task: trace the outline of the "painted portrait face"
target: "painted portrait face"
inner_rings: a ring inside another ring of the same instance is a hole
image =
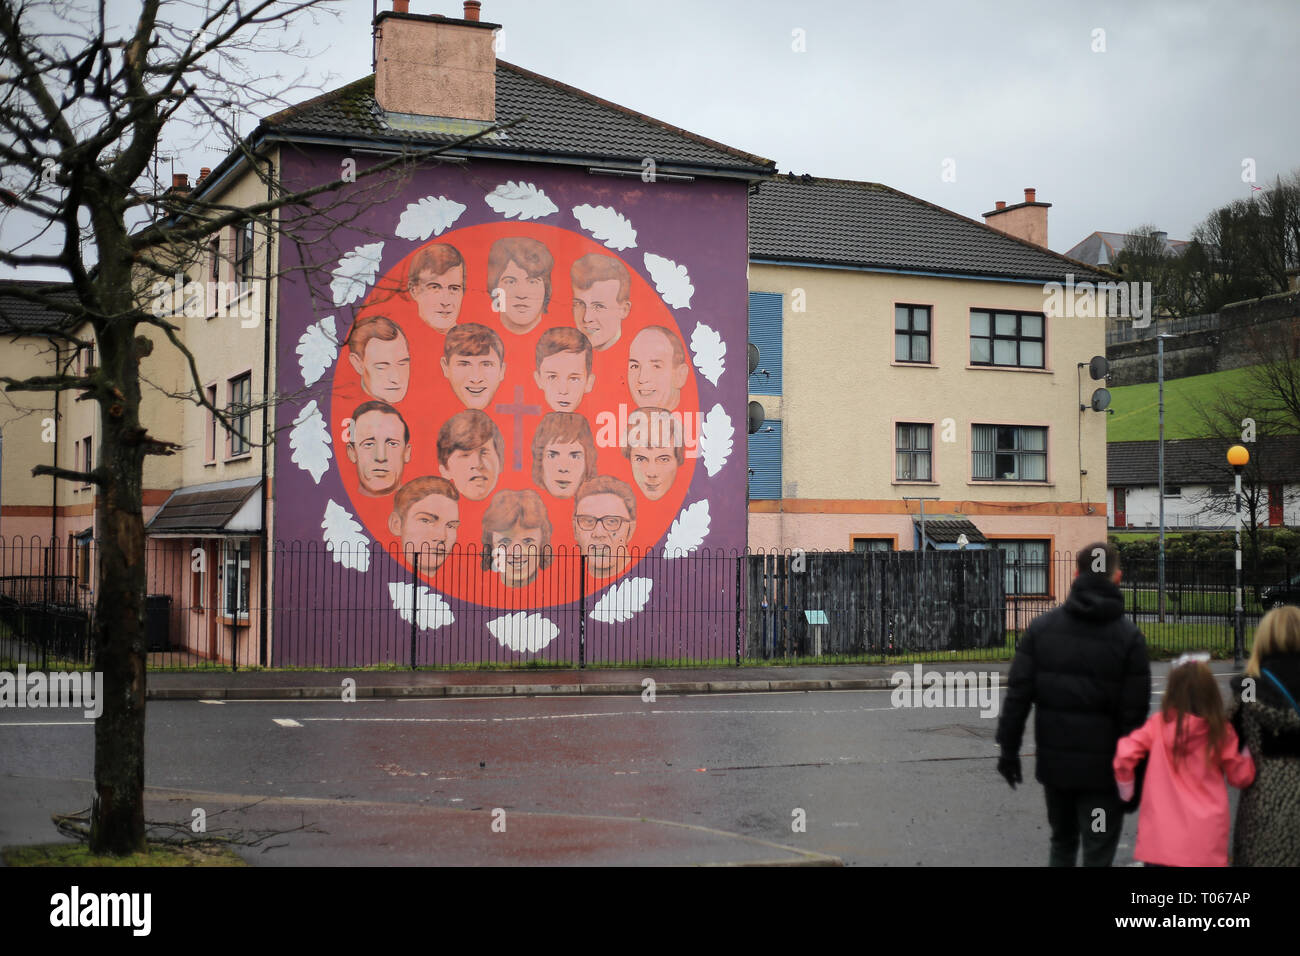
[[[440,567],[456,542],[459,525],[459,511],[457,502],[443,495],[435,493],[413,502],[402,519],[395,513],[389,517],[389,530],[395,536],[399,537],[405,554],[419,553],[421,570],[432,571]]]
[[[572,498],[584,478],[587,466],[585,449],[580,442],[564,443],[555,442],[547,445],[542,452],[542,470],[545,488],[552,495],[557,498]]]
[[[538,527],[527,527],[521,521],[503,532],[492,532],[493,567],[500,572],[503,583],[509,587],[521,587],[533,581],[538,572],[545,543],[542,529]]]
[[[470,356],[459,353],[440,359],[441,368],[457,398],[468,408],[487,409],[505,376],[505,365],[495,351],[489,349],[485,355]]]
[[[560,412],[575,412],[585,394],[591,391],[595,383],[595,374],[588,374],[585,355],[577,352],[563,351],[546,357],[540,363],[539,370],[534,373],[535,382],[543,391],[547,402],[552,410]]]
[[[503,305],[501,316],[503,326],[510,332],[522,334],[532,330],[540,319],[546,293],[544,281],[539,277],[530,278],[524,268],[512,260],[502,272],[497,287],[501,290]]]
[[[669,491],[675,479],[679,467],[677,456],[673,448],[632,446],[628,449],[634,480],[648,500],[657,501]]]
[[[594,281],[589,289],[583,290],[575,288],[573,292],[573,313],[575,326],[587,336],[594,350],[606,350],[620,338],[622,321],[628,316],[631,300],[620,302],[618,298],[620,283],[617,278]]]
[[[394,340],[386,341],[376,337],[367,342],[362,357],[354,353],[348,354],[351,364],[361,377],[364,391],[373,398],[392,404],[400,402],[406,395],[410,377],[410,352],[405,336],[399,334]]]
[[[577,502],[574,519],[575,536],[580,548],[588,553],[588,568],[595,577],[606,577],[619,573],[628,560],[625,551],[635,529],[635,521],[631,519],[622,497],[612,493],[590,494]]]
[[[488,439],[481,445],[471,450],[457,450],[450,452],[446,465],[440,467],[440,474],[454,483],[458,492],[470,500],[478,501],[487,498],[494,488],[502,470],[502,464],[492,440]]]
[[[634,401],[640,406],[653,406],[669,410],[676,409],[680,399],[680,390],[684,386],[689,369],[685,364],[675,364],[672,344],[664,334],[653,329],[645,329],[634,338],[629,349],[628,368],[628,386]]]
[[[358,479],[361,494],[373,497],[391,494],[400,484],[403,467],[410,460],[411,449],[405,438],[405,426],[397,415],[380,411],[369,411],[359,416],[351,425],[351,441],[345,446],[349,459],[357,465]]]
[[[410,293],[417,306],[421,320],[436,331],[445,332],[455,325],[458,319],[464,295],[464,266],[455,266],[440,275],[426,269],[411,283]]]

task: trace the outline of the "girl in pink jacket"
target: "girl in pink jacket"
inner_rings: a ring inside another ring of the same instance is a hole
[[[1167,866],[1227,866],[1230,823],[1228,795],[1223,777],[1234,787],[1245,788],[1254,781],[1255,764],[1248,750],[1240,750],[1237,735],[1228,720],[1216,681],[1206,662],[1208,655],[1184,656],[1171,669],[1161,707],[1145,724],[1118,742],[1113,768],[1122,800],[1132,800],[1137,764],[1148,755],[1139,814],[1135,858],[1145,863]]]

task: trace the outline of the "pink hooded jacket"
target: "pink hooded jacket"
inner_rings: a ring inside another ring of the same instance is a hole
[[[1143,862],[1182,867],[1227,866],[1230,823],[1228,795],[1223,776],[1235,787],[1245,788],[1253,782],[1256,768],[1248,749],[1238,753],[1238,737],[1230,724],[1226,726],[1220,752],[1207,763],[1209,724],[1202,718],[1187,713],[1184,717],[1187,751],[1175,770],[1173,756],[1177,718],[1165,722],[1159,710],[1142,726],[1119,741],[1112,768],[1122,797],[1131,796],[1137,763],[1149,752],[1139,813],[1135,858]]]

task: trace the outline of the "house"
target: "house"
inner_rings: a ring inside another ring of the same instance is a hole
[[[751,549],[904,550],[922,547],[922,523],[928,521],[924,548],[987,546],[1005,549],[1012,562],[1041,569],[1021,581],[1021,593],[1053,593],[1061,587],[1043,570],[1052,557],[1106,537],[1105,421],[1089,405],[1097,385],[1088,375],[1089,360],[1104,351],[1104,319],[1049,314],[1050,283],[1108,278],[1025,237],[1046,237],[1047,206],[1029,192],[1018,221],[1002,220],[1006,233],[881,184],[783,175],[760,185],[750,199],[750,338],[761,354],[748,389],[766,417],[750,440],[749,537]]]
[[[1224,439],[1202,438],[1165,441],[1164,506],[1166,529],[1201,530],[1233,529],[1235,520],[1234,472],[1225,456],[1233,442]],[[1243,470],[1242,522],[1249,523],[1252,504],[1256,521],[1267,528],[1300,525],[1300,435],[1262,436],[1245,446],[1251,453],[1251,460]],[[1156,530],[1159,526],[1159,456],[1157,440],[1112,442],[1107,447],[1107,477],[1111,498],[1111,530]]]
[[[195,180],[177,175],[173,196],[246,208],[273,195],[343,178],[344,188],[221,233],[193,248],[173,249],[178,277],[141,289],[152,310],[175,323],[200,372],[196,381],[175,351],[160,345],[152,361],[169,361],[160,381],[203,402],[152,397],[153,431],[184,446],[148,473],[150,587],[167,617],[167,643],[197,656],[243,664],[339,666],[578,657],[615,645],[639,612],[663,612],[696,599],[680,556],[745,548],[744,462],[747,192],[773,173],[772,161],[671,126],[496,58],[493,25],[470,0],[459,18],[412,11],[404,0],[376,15],[374,73],[261,120],[237,150]],[[32,532],[60,536],[74,516],[78,534],[90,527],[93,493],[48,480],[20,488]],[[674,655],[716,658],[734,653],[734,586],[728,626],[673,640]],[[77,421],[58,454],[94,457],[93,426]],[[26,421],[4,445],[44,454]],[[367,173],[403,154],[392,172]]]
[[[1105,268],[1113,267],[1131,235],[1122,233],[1095,231],[1064,253],[1067,257],[1096,267]],[[1169,240],[1167,233],[1158,231],[1153,235],[1162,244],[1165,254],[1169,256],[1181,256],[1192,243],[1188,240]]]

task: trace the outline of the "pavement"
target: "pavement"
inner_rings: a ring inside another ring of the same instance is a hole
[[[882,665],[808,665],[780,667],[662,668],[603,668],[572,670],[340,671],[245,671],[213,670],[148,673],[148,699],[163,700],[329,699],[341,696],[349,679],[356,698],[413,697],[472,697],[643,694],[653,679],[655,695],[720,693],[861,690],[887,689],[895,685],[891,676],[902,670],[911,674],[916,664]],[[979,671],[1002,674],[1004,684],[1012,662],[952,660],[922,662],[922,671],[937,670]],[[1231,661],[1213,661],[1210,666],[1220,677],[1236,673]],[[1170,667],[1170,662],[1151,662],[1152,678],[1164,678]]]

